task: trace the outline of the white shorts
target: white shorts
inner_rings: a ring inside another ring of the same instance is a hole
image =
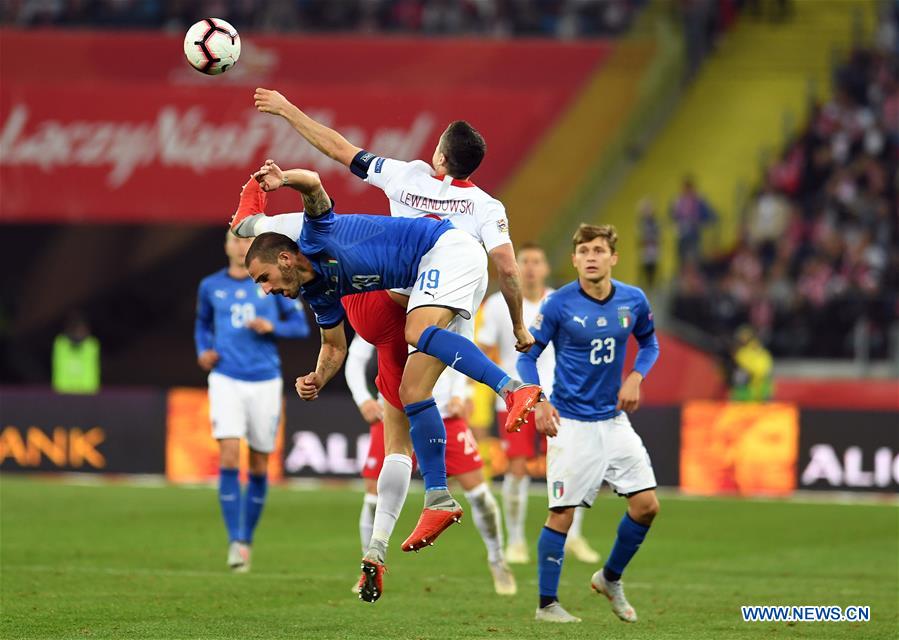
[[[244,438],[252,450],[264,453],[271,453],[275,448],[276,434],[281,414],[283,397],[283,382],[281,378],[262,381],[242,381],[212,371],[208,377],[208,386],[210,413],[213,437],[218,440],[230,438]]]
[[[656,481],[649,456],[640,437],[633,429],[626,414],[622,412],[614,418],[597,422],[584,422],[562,418],[557,436],[547,439],[547,488],[550,508],[584,506],[591,506],[604,480],[617,494],[625,496],[656,487]]]
[[[486,291],[487,279],[487,256],[482,246],[466,232],[458,229],[450,229],[442,235],[431,249],[421,258],[418,268],[418,278],[412,288],[407,308],[407,313],[418,307],[434,306],[452,309],[462,320],[472,321],[471,332],[473,336],[473,319]],[[460,325],[456,333],[462,333],[464,325]]]

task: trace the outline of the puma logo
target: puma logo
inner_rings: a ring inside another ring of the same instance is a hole
[[[436,294],[428,291],[424,291],[423,293],[427,295],[430,295],[431,297],[436,299]]]
[[[455,369],[455,367],[456,363],[462,359],[462,356],[459,355],[459,352],[456,352],[454,361],[453,362],[450,366]]]
[[[551,556],[547,556],[546,560],[550,562],[553,562],[557,564],[561,567],[563,562],[561,558],[556,558]]]
[[[572,318],[575,322],[579,324],[583,327],[585,328],[586,326],[586,321],[588,317],[586,314],[583,318],[579,318],[578,316],[574,315]]]

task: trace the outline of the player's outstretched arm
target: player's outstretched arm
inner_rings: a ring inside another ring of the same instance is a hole
[[[338,132],[312,119],[277,91],[257,87],[254,94],[254,102],[256,107],[260,112],[269,113],[283,117],[301,136],[322,153],[348,167],[356,155],[362,149],[350,143]]]
[[[299,396],[304,400],[310,401],[316,399],[320,391],[336,374],[342,366],[347,354],[347,345],[343,321],[334,327],[321,329],[321,336],[322,344],[317,363],[316,370],[296,380],[296,388]]]
[[[299,169],[282,170],[273,160],[268,159],[258,171],[253,174],[253,178],[260,184],[263,191],[270,192],[284,186],[292,188],[300,192],[304,202],[305,214],[311,218],[318,217],[328,212],[331,208],[331,200],[323,187],[318,173],[309,170]]]
[[[508,307],[516,340],[516,351],[525,352],[534,344],[534,339],[524,324],[523,317],[523,305],[519,270],[511,242],[490,249],[489,255],[498,272],[500,289]]]

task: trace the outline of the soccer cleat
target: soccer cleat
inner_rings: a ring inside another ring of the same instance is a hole
[[[241,237],[249,237],[245,234],[240,233],[239,228],[241,224],[249,217],[256,214],[264,213],[267,202],[267,195],[261,188],[258,182],[251,178],[244,186],[241,191],[239,205],[230,222],[230,227],[233,233]]]
[[[376,561],[364,558],[361,565],[361,575],[358,584],[358,590],[359,598],[366,602],[373,603],[379,599],[383,592],[383,574],[387,572],[384,564]]]
[[[228,558],[227,562],[232,571],[238,573],[247,573],[250,569],[250,561],[251,555],[249,546],[238,541],[230,542],[228,553]]]
[[[504,560],[500,560],[489,564],[490,569],[493,579],[495,591],[498,595],[506,595],[511,596],[517,594],[517,584],[514,575]]]
[[[602,568],[594,573],[591,579],[591,586],[596,592],[606,596],[611,603],[613,612],[622,620],[626,622],[636,622],[638,618],[634,609],[628,602],[624,594],[623,585],[621,581],[609,581],[605,579]]]
[[[508,544],[505,551],[505,559],[508,564],[528,564],[530,561],[528,549],[526,543],[522,541]]]
[[[558,601],[555,601],[545,607],[537,608],[535,618],[538,621],[561,623],[580,623],[581,619],[568,613],[560,604]]]
[[[505,399],[507,410],[507,418],[505,424],[505,430],[510,433],[519,431],[526,420],[529,413],[533,411],[535,406],[540,400],[543,394],[540,386],[532,384],[524,384],[513,391],[506,392]]]
[[[601,555],[591,547],[585,537],[580,536],[568,537],[565,543],[565,552],[573,554],[576,559],[582,562],[593,564],[597,563],[601,560]]]
[[[457,502],[453,501],[454,507],[450,509],[440,509],[424,508],[415,529],[403,543],[401,548],[404,552],[417,551],[427,546],[432,546],[441,533],[454,523],[460,522],[464,511]]]

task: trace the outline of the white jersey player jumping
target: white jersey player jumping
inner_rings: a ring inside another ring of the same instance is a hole
[[[348,167],[355,175],[386,192],[393,216],[446,218],[478,240],[483,245],[499,275],[499,285],[511,318],[516,350],[526,351],[534,342],[523,319],[519,271],[509,233],[509,225],[503,205],[471,182],[470,177],[482,161],[486,146],[480,134],[466,122],[456,120],[447,127],[435,148],[430,165],[422,161],[408,162],[382,157],[353,145],[338,132],[313,120],[278,92],[259,88],[253,96],[258,111],[283,117],[305,139],[323,154]],[[413,446],[408,423],[385,423],[386,460],[379,479],[379,489],[372,546],[372,559],[381,562],[398,513],[408,491]],[[453,521],[445,512],[462,513],[447,491],[436,488],[426,491],[425,508],[418,526],[403,545],[403,551],[417,550],[422,540],[440,532]],[[435,360],[434,371],[414,378],[404,375],[401,390],[404,404],[423,401],[429,396],[443,365]],[[244,222],[256,233],[269,230],[284,232],[291,222],[252,216]],[[473,318],[455,315],[448,328],[473,341],[474,335]],[[519,429],[524,420],[517,399],[525,397],[521,392],[511,406],[509,430]],[[479,305],[487,287],[487,271],[485,267],[475,306]],[[399,303],[404,304],[403,291],[390,293]],[[250,235],[252,231],[238,227],[235,233]],[[413,354],[409,360],[420,360],[424,354]],[[301,223],[301,216],[296,215],[296,227]],[[269,223],[280,228],[268,229]]]

